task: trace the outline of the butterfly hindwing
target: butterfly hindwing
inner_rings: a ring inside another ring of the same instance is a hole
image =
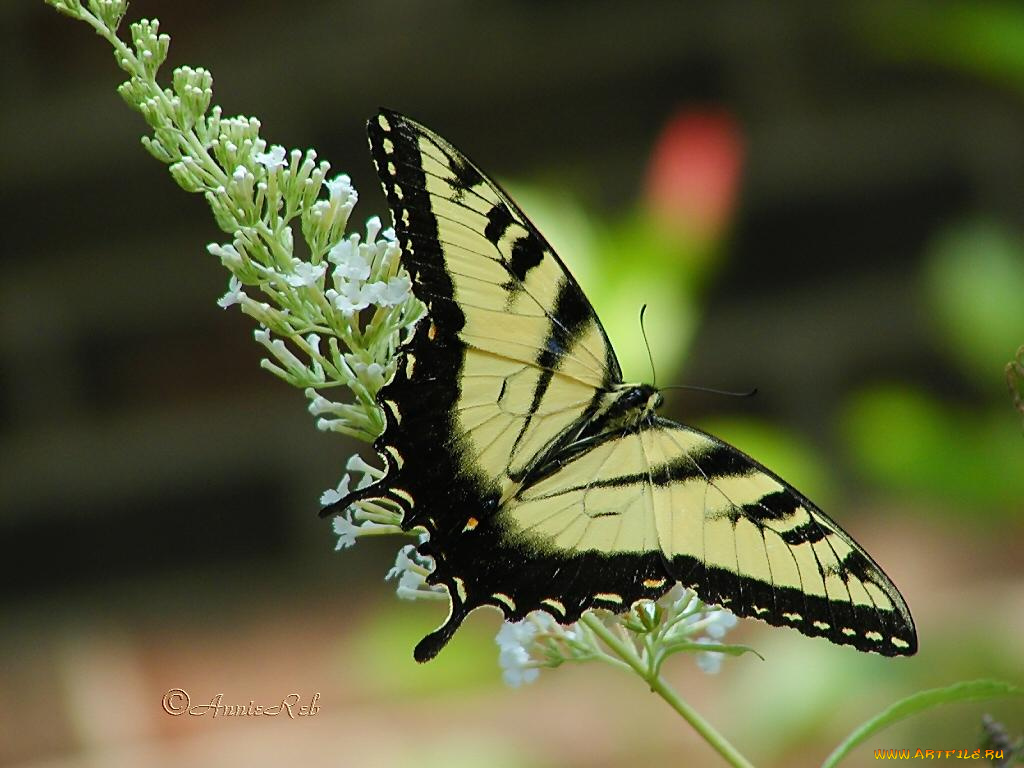
[[[374,445],[387,464],[385,478],[323,510],[335,514],[357,500],[383,500],[402,510],[404,528],[425,527],[430,537],[418,550],[435,561],[428,583],[444,585],[452,600],[446,623],[416,646],[415,657],[424,662],[441,650],[470,610],[492,604],[514,621],[539,608],[567,624],[592,607],[625,610],[638,599],[656,599],[678,582],[694,589],[705,602],[723,604],[734,612],[887,655],[914,653],[917,641],[909,611],[895,587],[861,547],[799,492],[744,454],[713,437],[653,415],[660,398],[652,387],[623,384],[615,354],[588,300],[556,254],[506,193],[452,145],[426,128],[394,112],[382,111],[368,126],[371,149],[391,209],[404,264],[428,313],[400,350],[396,375],[377,395],[388,425]]]
[[[750,616],[862,649],[891,655],[913,653],[917,642],[909,612],[897,589],[860,546],[819,509],[794,488],[738,450],[705,433],[662,419],[654,419],[627,434],[613,436],[528,488],[503,511],[516,535],[542,551],[549,547],[562,552],[662,552],[664,577],[694,589],[707,602],[723,605],[739,615]],[[605,591],[619,592],[625,605],[644,595],[632,578]]]

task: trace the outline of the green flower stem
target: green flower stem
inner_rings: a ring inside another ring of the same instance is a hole
[[[738,768],[753,768],[752,764],[744,757],[709,723],[682,699],[661,676],[651,670],[630,645],[618,637],[592,613],[586,612],[579,621],[588,627],[610,649],[637,674],[649,684],[651,690],[656,693],[689,723],[729,764]]]

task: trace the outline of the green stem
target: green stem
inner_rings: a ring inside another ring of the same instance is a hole
[[[658,694],[700,734],[729,764],[738,768],[753,768],[752,764],[744,757],[709,723],[683,700],[664,680],[661,676],[650,671],[647,664],[641,659],[630,645],[618,637],[593,614],[588,612],[584,614],[580,620],[635,672],[648,683],[652,691]]]

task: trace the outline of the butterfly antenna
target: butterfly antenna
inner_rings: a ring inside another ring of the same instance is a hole
[[[697,386],[691,385],[669,385],[662,390],[675,389],[683,389],[727,396],[740,397],[751,397],[757,394],[758,391],[756,387],[746,392],[735,392]],[[644,321],[646,311],[649,305],[645,304],[641,308],[639,316],[641,331],[647,352],[652,372],[652,386],[656,387],[656,370],[651,349],[647,335]]]
[[[652,371],[652,386],[656,386],[656,371],[651,350],[645,329],[644,320],[645,313],[648,305],[644,304],[641,309],[639,317],[642,336],[647,350],[650,364]]]
[[[757,387],[745,392],[736,392],[717,389],[691,385],[671,385],[662,388],[662,391],[673,389],[682,389],[720,395],[745,398],[755,396],[758,392]]]

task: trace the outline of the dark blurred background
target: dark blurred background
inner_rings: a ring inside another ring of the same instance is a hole
[[[913,659],[885,660],[746,621],[729,636],[766,656],[727,660],[719,677],[706,677],[685,657],[668,667],[671,681],[758,765],[815,765],[853,725],[911,691],[980,676],[1024,682],[1024,429],[1002,371],[1024,337],[1024,7],[1012,2],[846,3],[657,3],[169,2],[137,1],[128,20],[157,16],[172,39],[169,65],[206,66],[225,114],[255,114],[269,142],[319,150],[362,194],[350,228],[386,211],[366,149],[363,124],[380,104],[403,111],[445,135],[509,187],[580,278],[613,336],[629,375],[650,378],[636,317],[644,302],[659,381],[760,392],[746,399],[674,391],[666,412],[730,439],[815,498],[874,555],[902,590],[918,622],[921,650]],[[715,755],[635,678],[593,667],[548,671],[524,690],[505,690],[496,661],[497,615],[478,612],[436,662],[417,667],[410,649],[441,617],[441,607],[398,602],[383,579],[399,542],[374,540],[337,554],[329,525],[317,518],[319,494],[336,483],[357,444],[315,431],[304,397],[262,370],[249,319],[215,306],[228,278],[205,244],[224,241],[201,197],[184,194],[139,144],[145,125],[114,92],[121,78],[105,41],[39,2],[0,6],[3,61],[0,198],[5,220],[0,279],[0,612],[0,764],[33,767],[216,765],[523,766],[718,765]],[[1022,733],[1024,706],[1001,701],[948,707],[896,727],[855,752],[848,765],[867,765],[875,748],[974,748],[985,711]],[[321,713],[307,720],[168,717],[159,702],[169,688],[185,688],[196,702],[271,703],[292,692],[321,695]]]

